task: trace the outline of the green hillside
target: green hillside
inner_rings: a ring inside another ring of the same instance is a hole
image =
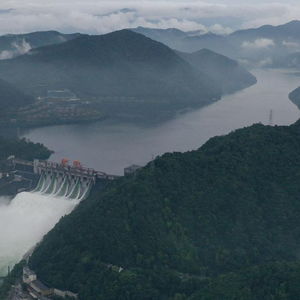
[[[256,125],[234,132],[226,136],[213,138],[198,150],[185,153],[166,154],[158,158],[133,176],[119,179],[102,191],[95,188],[90,197],[79,205],[71,215],[63,218],[53,230],[48,233],[31,258],[30,264],[44,282],[52,286],[79,292],[80,299],[128,299],[132,300],[145,299],[231,299],[275,299],[280,300],[297,298],[284,298],[287,293],[297,290],[295,279],[299,277],[298,257],[300,242],[300,184],[300,124],[287,127],[275,127]],[[261,298],[260,294],[269,291],[277,297]],[[280,290],[275,289],[274,282],[284,283]],[[261,280],[265,273],[269,274],[271,280]],[[119,267],[125,268],[119,274]]]
[[[44,96],[48,90],[57,89],[68,89],[75,93],[78,97],[89,100],[98,105],[107,114],[125,113],[138,114],[147,113],[153,109],[158,113],[164,110],[172,110],[194,106],[203,106],[219,99],[221,95],[220,85],[214,83],[204,74],[196,70],[192,66],[182,59],[171,49],[160,43],[128,30],[123,30],[100,36],[83,36],[61,44],[34,49],[27,54],[10,60],[0,61],[0,77],[23,89],[31,95]]]
[[[193,53],[178,52],[179,56],[180,56],[187,61],[194,67],[211,78],[213,80],[221,85],[222,89],[222,93],[231,93],[243,89],[252,85],[257,82],[256,78],[252,74],[242,67],[240,66],[238,62],[227,57],[207,49],[203,49]]]
[[[48,159],[52,152],[43,145],[39,143],[34,143],[25,139],[7,138],[0,137],[0,160],[6,160],[9,156],[13,155],[21,159],[32,160],[36,158],[41,159]]]
[[[31,49],[54,44],[58,44],[78,37],[81,35],[79,34],[63,34],[59,32],[55,31],[43,31],[39,32],[34,32],[22,34],[9,34],[0,36],[0,59],[8,59],[25,53]]]

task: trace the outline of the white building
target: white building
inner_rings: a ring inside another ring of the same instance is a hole
[[[33,273],[33,271],[28,268],[30,267],[25,266],[23,269],[23,282],[27,284],[29,284],[34,281],[37,280],[37,276],[36,275],[34,271]]]

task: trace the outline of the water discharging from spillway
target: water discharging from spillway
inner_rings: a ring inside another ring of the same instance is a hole
[[[80,201],[87,197],[92,185],[92,179],[84,178],[63,174],[48,172],[43,172],[41,176],[36,188],[34,189],[33,193],[38,193],[44,195],[51,195],[57,197],[62,197],[70,199],[76,199]]]
[[[23,192],[19,194],[12,200],[0,196],[0,276],[7,274],[8,266],[12,267],[16,263],[22,258],[24,254],[40,241],[45,234],[52,229],[62,216],[70,213],[79,202],[86,197],[91,186],[91,182],[81,182],[80,180],[69,177],[62,177],[46,174],[42,174],[39,182],[35,190],[31,192]]]

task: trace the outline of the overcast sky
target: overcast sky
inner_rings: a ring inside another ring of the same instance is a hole
[[[117,29],[141,26],[164,28],[174,27],[184,30],[199,30],[212,31],[218,33],[227,33],[240,28],[256,27],[266,24],[278,25],[296,19],[300,19],[300,0],[292,0],[277,1],[269,0],[181,0],[74,0],[0,0],[0,34],[28,32],[42,30],[58,30],[64,32],[81,32],[95,34],[106,33]]]

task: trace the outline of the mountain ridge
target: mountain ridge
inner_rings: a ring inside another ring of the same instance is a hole
[[[30,265],[42,280],[51,286],[79,292],[79,299],[121,299],[125,292],[128,299],[177,299],[176,294],[182,294],[183,299],[219,299],[215,298],[196,297],[197,293],[203,293],[211,280],[232,274],[243,280],[238,273],[257,266],[263,270],[267,265],[279,262],[296,263],[300,244],[299,235],[299,219],[300,205],[298,200],[300,171],[299,166],[300,136],[299,121],[291,126],[264,126],[260,124],[238,130],[225,136],[212,138],[198,150],[185,153],[170,153],[156,159],[132,176],[122,178],[103,190],[94,190],[90,198],[81,203],[69,216],[65,217],[47,234],[30,259]],[[122,267],[124,271],[118,273],[107,265]],[[268,289],[270,283],[264,282],[261,288]],[[245,296],[247,291],[234,290]],[[212,296],[214,291],[206,291]]]
[[[206,48],[234,59],[245,61],[245,65],[256,66],[264,66],[268,60],[281,58],[281,57],[292,53],[300,49],[300,39],[298,33],[300,29],[300,21],[296,20],[276,26],[266,25],[256,28],[252,28],[239,30],[227,35],[218,35],[210,33],[193,37],[189,37],[187,33],[184,37],[182,33],[179,37],[169,35],[168,31],[162,32],[158,35],[155,34],[155,29],[134,29],[154,39],[160,40],[176,50],[186,52],[194,52]]]
[[[100,105],[108,107],[108,114],[124,108],[125,112],[132,109],[128,106],[133,106],[132,111],[137,110],[142,113],[150,110],[142,103],[149,103],[157,108],[160,104],[167,111],[173,108],[169,104],[173,105],[179,108],[185,108],[191,106],[203,106],[219,99],[221,95],[220,86],[212,82],[206,75],[195,69],[168,47],[144,36],[127,30],[123,30],[100,36],[82,36],[64,43],[33,49],[26,54],[10,60],[0,61],[0,77],[4,78],[34,96],[41,96],[51,89],[70,89],[81,98],[94,99]],[[121,102],[119,106],[113,103],[119,101],[133,103],[125,107]],[[111,102],[105,99],[114,98]]]
[[[81,34],[77,33],[71,34],[63,34],[57,31],[51,30],[53,31],[41,31],[19,34],[9,34],[0,36],[0,59],[10,59],[17,56],[24,54],[31,50],[31,49],[53,44],[58,44],[75,38],[80,36]]]
[[[227,57],[205,48],[204,48],[196,52],[191,53],[177,52],[179,55],[187,61],[193,66],[200,70],[211,78],[217,82],[221,83],[223,94],[232,93],[236,91],[241,90],[257,83],[256,78],[244,68],[240,66],[238,62]]]

